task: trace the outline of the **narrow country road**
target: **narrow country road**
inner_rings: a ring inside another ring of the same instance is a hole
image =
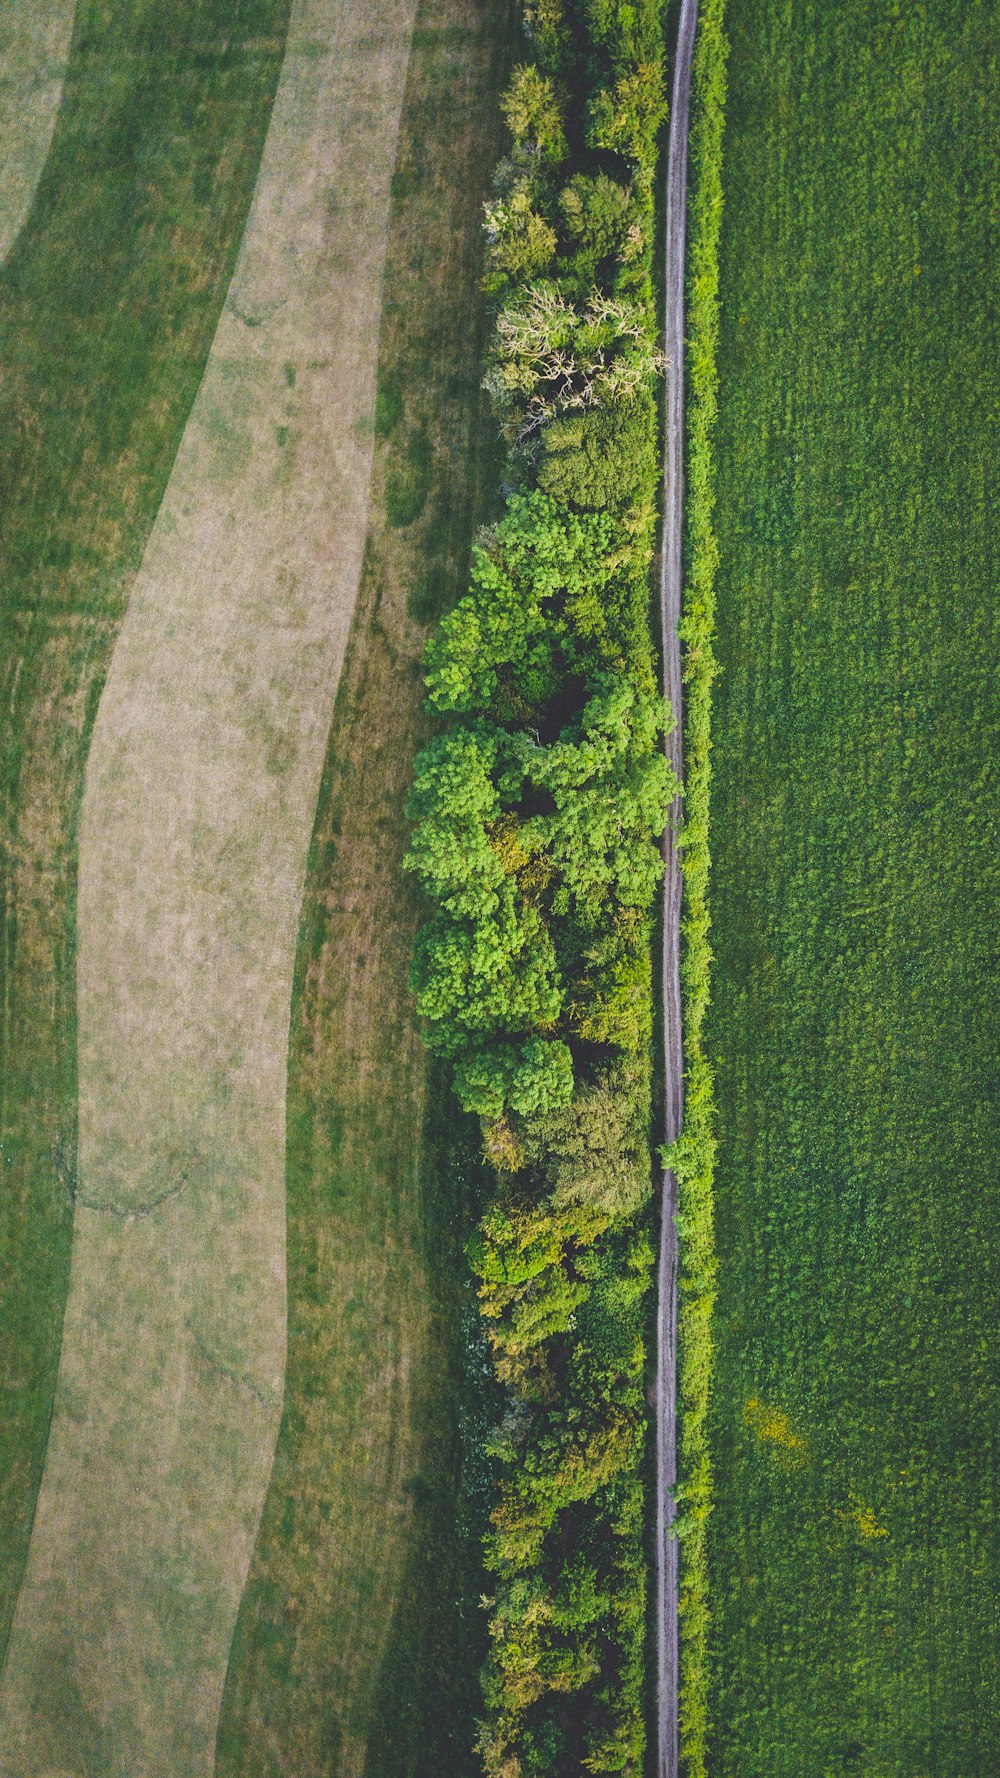
[[[684,305],[685,240],[689,102],[692,58],[697,18],[697,0],[682,0],[675,57],[670,119],[665,242],[665,350],[668,361],[666,387],[664,515],[661,576],[661,608],[664,688],[677,722],[666,742],[667,758],[680,779],[683,773],[682,688],[679,630],[682,584]],[[669,1169],[663,1179],[657,1315],[656,1460],[657,1778],[677,1778],[679,1759],[678,1713],[679,1667],[678,1608],[678,1542],[673,1533],[677,1471],[676,1396],[678,1248],[676,1222],[677,1180]],[[663,991],[665,1091],[664,1139],[670,1145],[680,1133],[683,1108],[683,1062],[680,984],[680,932],[682,889],[677,837],[681,801],[677,800],[664,838]]]

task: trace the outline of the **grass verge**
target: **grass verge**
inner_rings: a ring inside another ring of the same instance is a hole
[[[713,706],[713,998],[706,1029],[719,1103],[717,1377],[711,1420],[716,1502],[712,1522],[713,1700],[710,1768],[718,1778],[838,1773],[878,1778],[984,1778],[1000,1766],[997,1473],[1000,1390],[992,1328],[996,1295],[996,802],[989,785],[999,720],[990,464],[997,395],[990,210],[997,93],[995,7],[949,0],[901,8],[729,0],[730,55],[717,438],[718,628],[721,669]]]

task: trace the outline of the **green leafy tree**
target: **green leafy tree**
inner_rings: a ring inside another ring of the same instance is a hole
[[[565,0],[524,0],[524,16],[526,31],[540,63],[551,70],[559,72],[566,64],[572,55],[572,35]]]
[[[519,1044],[509,1043],[466,1050],[456,1061],[454,1077],[455,1090],[464,1107],[491,1123],[500,1119],[508,1109],[525,1118],[543,1114],[568,1102],[572,1095],[574,1082],[572,1057],[567,1045],[563,1041],[532,1037]]]
[[[531,788],[549,793],[554,811],[526,822],[526,832],[552,862],[559,882],[551,903],[556,914],[574,911],[595,919],[610,895],[621,907],[649,907],[662,873],[657,843],[679,785],[657,744],[665,724],[663,702],[625,682],[612,683],[589,700],[582,714],[579,738],[563,738],[548,748],[533,747],[523,735],[512,738],[511,749]]]
[[[502,522],[482,537],[474,552],[470,591],[444,619],[426,651],[426,681],[429,707],[439,714],[489,714],[502,722],[530,722],[556,694],[567,670],[574,670],[581,644],[602,621],[600,596],[607,580],[613,528],[601,514],[569,514],[543,494],[514,495]]]
[[[504,295],[512,285],[537,278],[548,269],[556,251],[557,241],[556,231],[534,207],[528,183],[522,181],[506,196],[501,196],[485,207],[486,263],[484,287],[491,296]]]
[[[515,69],[506,93],[501,101],[501,108],[514,142],[515,154],[521,157],[531,157],[547,163],[560,163],[567,157],[568,149],[561,108],[553,82],[534,65],[525,63]]]
[[[627,507],[646,494],[656,475],[656,421],[653,403],[644,397],[630,402],[616,402],[551,421],[541,434],[541,451],[537,471],[538,486],[563,505],[585,508]]]
[[[579,1555],[575,1555],[564,1564],[551,1606],[552,1621],[558,1626],[568,1630],[586,1628],[602,1619],[608,1612],[610,1605],[609,1594],[600,1586],[596,1567]]]
[[[667,113],[662,62],[650,59],[631,68],[612,85],[598,92],[590,102],[588,136],[592,147],[617,152],[636,167],[648,168],[652,162],[656,135]]]
[[[652,1034],[651,1000],[652,996],[650,945],[651,941],[650,921],[644,909],[613,907],[606,919],[596,926],[583,947],[580,963],[574,974],[566,1009],[567,1022],[572,1032],[590,1043],[607,1044],[637,1055],[648,1049]]]
[[[473,727],[456,729],[435,738],[417,758],[408,812],[415,826],[403,866],[418,876],[422,887],[449,915],[474,919],[497,913],[499,892],[505,876],[504,864],[488,840],[491,824],[498,821],[502,810],[495,781],[500,737],[483,723]]]
[[[632,193],[628,187],[601,172],[596,175],[576,174],[560,193],[558,202],[565,236],[571,250],[566,261],[562,280],[583,297],[601,275],[603,268],[632,257],[641,250],[643,235]]]
[[[525,1159],[537,1166],[546,1185],[550,1214],[566,1234],[573,1230],[578,1241],[593,1239],[598,1230],[626,1222],[648,1199],[652,1189],[644,1103],[636,1098],[635,1073],[615,1063],[579,1089],[570,1103],[538,1120],[525,1133]],[[585,1210],[586,1222],[572,1213]]]
[[[420,1015],[428,1021],[427,1042],[438,1054],[456,1059],[468,1046],[470,1036],[491,1036],[498,1033],[538,1032],[551,1029],[558,1020],[563,1004],[563,988],[551,935],[537,908],[520,900],[508,879],[496,894],[496,906],[474,921],[452,916],[443,910],[424,928],[417,941],[412,979]],[[485,1117],[500,1115],[492,1098]]]

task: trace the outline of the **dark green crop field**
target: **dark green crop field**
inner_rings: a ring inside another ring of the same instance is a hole
[[[717,1502],[711,1528],[714,1671],[710,1771],[719,1778],[978,1778],[1000,1772],[998,1461],[1000,1392],[994,1323],[1000,1242],[996,1170],[998,620],[993,585],[990,462],[996,439],[996,348],[990,202],[996,147],[998,8],[981,0],[888,5],[888,0],[729,0],[730,96],[725,146],[717,529],[721,555],[713,807],[715,977],[708,1033],[719,1098],[717,1379],[713,1415]]]

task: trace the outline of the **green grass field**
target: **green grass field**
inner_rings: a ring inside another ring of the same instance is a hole
[[[0,275],[0,546],[3,578],[0,649],[4,719],[0,771],[3,907],[0,1134],[5,1186],[0,1216],[0,1649],[4,1645],[25,1556],[50,1419],[66,1291],[76,1172],[75,939],[76,834],[88,740],[113,637],[162,494],[215,330],[249,205],[282,56],[289,0],[252,0],[238,11],[217,0],[186,8],[150,0],[110,7],[101,0],[79,0],[59,119],[31,218]]]
[[[996,436],[995,268],[990,260],[998,15],[986,0],[936,0],[920,5],[729,0],[730,96],[725,149],[717,528],[721,553],[712,840],[715,971],[708,1037],[719,1097],[717,1378],[712,1419],[717,1501],[711,1527],[714,1675],[710,1771],[719,1778],[985,1778],[1000,1770],[998,1443],[996,1140],[997,638],[988,467]]]
[[[380,356],[375,479],[365,568],[327,754],[300,933],[290,1044],[287,1166],[289,1345],[285,1412],[269,1496],[231,1658],[218,1745],[219,1778],[295,1771],[297,1777],[473,1778],[479,1666],[485,1653],[479,1542],[486,1493],[469,1458],[469,1427],[485,1407],[469,1369],[469,1336],[475,1320],[463,1242],[474,1221],[478,1150],[443,1081],[429,1075],[408,988],[408,964],[419,899],[400,869],[413,753],[428,733],[419,668],[428,622],[464,590],[472,526],[487,515],[495,471],[492,428],[479,387],[485,327],[479,221],[501,133],[496,99],[513,37],[507,0],[420,0],[393,186]]]

